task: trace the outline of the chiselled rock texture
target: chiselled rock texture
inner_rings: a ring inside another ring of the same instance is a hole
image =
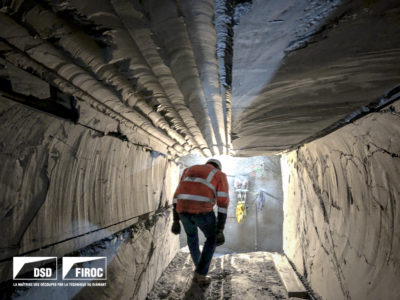
[[[4,1],[0,3],[0,71],[0,79],[11,86],[1,89],[21,95],[50,99],[53,94],[46,92],[50,88],[68,97],[83,101],[100,112],[120,122],[124,122],[167,148],[166,154],[176,157],[192,152],[201,153],[207,156],[214,154],[227,154],[229,146],[227,115],[231,80],[220,79],[220,72],[226,77],[224,56],[231,57],[231,35],[218,34],[218,45],[214,16],[214,0],[184,1],[157,0],[147,1],[98,0],[38,1]],[[218,31],[230,33],[232,15],[223,7],[232,6],[231,1],[217,3],[219,11]],[[26,70],[45,82],[32,83],[33,91],[18,78],[15,68]],[[42,94],[35,90],[45,85]],[[152,150],[157,147],[151,143]]]
[[[397,29],[400,25],[400,1],[385,0],[381,1],[312,1],[306,0],[294,1],[254,0],[251,9],[241,17],[240,23],[235,30],[233,47],[232,96],[232,141],[236,154],[249,156],[293,148],[329,132],[329,127],[354,111],[379,99],[386,93],[399,85],[400,59],[400,36]]]
[[[11,101],[0,98],[0,154],[2,165],[0,176],[2,193],[0,226],[3,234],[0,244],[1,252],[1,280],[8,279],[11,271],[10,260],[14,256],[26,253],[61,255],[74,251],[116,231],[128,226],[130,222],[136,222],[138,217],[170,205],[173,191],[177,183],[178,171],[177,165],[159,152],[149,150],[102,131],[51,116]],[[97,128],[112,128],[113,122],[97,121]]]
[[[177,237],[171,233],[169,229],[172,224],[172,213],[156,215],[145,223],[138,226],[132,232],[132,236],[123,242],[109,264],[107,270],[107,287],[103,288],[94,287],[90,288],[86,288],[79,292],[74,299],[125,299],[144,300],[164,270],[175,256],[179,249],[179,245]]]
[[[105,284],[105,286],[82,287],[82,286],[54,287],[12,288],[8,286],[6,290],[1,290],[2,297],[16,299],[81,299],[126,299],[143,300],[180,248],[175,235],[165,229],[171,227],[172,213],[164,210],[121,231],[117,232],[70,255],[88,256],[107,256],[107,281],[93,281],[93,284]],[[59,270],[57,283],[66,282],[60,279],[63,273]]]
[[[88,106],[147,137],[149,147],[175,158],[191,153],[198,153],[207,156],[222,154],[235,154],[239,156],[264,155],[298,147],[337,128],[339,123],[355,111],[380,99],[399,85],[398,78],[400,62],[400,36],[397,30],[400,26],[400,3],[394,0],[369,1],[323,0],[276,1],[268,0],[147,0],[71,0],[21,1],[13,0],[0,2],[0,77],[2,94],[19,101],[31,96],[30,104],[41,109],[53,107],[52,114],[66,107],[72,111],[69,119],[76,120],[80,117],[73,104],[65,104],[60,98],[82,101]]]
[[[400,101],[350,124],[327,136],[305,145],[298,150],[282,156],[282,163],[284,198],[284,251],[300,273],[309,281],[313,290],[325,299],[400,299],[400,281],[400,188],[399,183],[400,171]]]
[[[347,298],[361,299],[366,295],[372,299],[399,297],[399,288],[399,133],[400,65],[400,2],[396,0],[279,0],[8,0],[0,2],[0,193],[0,281],[10,279],[14,255],[59,256],[77,251],[142,221],[146,223],[142,238],[119,243],[109,271],[121,295],[109,287],[102,296],[143,298],[175,251],[167,232],[170,220],[167,216],[151,221],[151,215],[168,209],[178,178],[178,159],[190,154],[208,157],[224,154],[251,156],[300,149],[284,155],[285,214],[284,249],[299,270],[320,295],[328,299]],[[280,226],[270,244],[268,239],[259,244],[267,249],[280,250]],[[279,220],[280,196],[270,192],[271,212]],[[255,180],[262,196],[267,184]],[[161,253],[158,237],[164,242],[167,252]],[[133,260],[135,264],[124,265],[123,260]],[[92,292],[81,291],[82,299]]]

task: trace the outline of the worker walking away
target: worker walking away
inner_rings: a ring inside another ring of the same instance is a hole
[[[179,220],[181,221],[187,236],[188,245],[192,259],[196,267],[192,280],[200,285],[206,285],[211,282],[211,278],[207,275],[209,268],[216,246],[222,245],[225,241],[223,232],[227,216],[227,211],[229,203],[229,189],[226,174],[221,171],[222,167],[220,161],[215,159],[209,159],[205,165],[195,165],[184,170],[174,196],[173,212],[174,220],[172,227],[172,231],[175,235],[180,233],[180,225]],[[199,248],[198,227],[204,233],[206,240],[201,254]],[[217,221],[213,208],[216,203],[218,207],[218,216]]]

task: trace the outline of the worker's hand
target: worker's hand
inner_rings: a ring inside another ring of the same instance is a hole
[[[181,230],[179,221],[174,221],[171,229],[171,232],[176,235],[179,235]]]
[[[220,246],[224,244],[225,240],[224,236],[223,231],[218,230],[217,232],[216,239],[216,246]]]

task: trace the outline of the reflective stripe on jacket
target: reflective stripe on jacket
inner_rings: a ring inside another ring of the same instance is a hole
[[[196,214],[201,213],[206,213],[212,211],[215,204],[218,204],[218,212],[225,213],[226,215],[229,202],[229,187],[225,173],[222,172],[210,164],[203,165],[195,165],[184,170],[179,184],[174,195],[174,201],[177,205],[176,210],[179,214],[183,212]]]

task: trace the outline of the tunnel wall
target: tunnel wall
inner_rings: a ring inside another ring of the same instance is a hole
[[[148,218],[144,218],[128,228],[124,229],[90,245],[70,254],[72,256],[98,256],[107,258],[107,281],[94,281],[90,287],[72,286],[38,286],[33,288],[19,287],[12,290],[6,288],[0,291],[4,299],[42,299],[45,294],[47,299],[145,299],[148,293],[161,275],[166,266],[166,262],[170,262],[175,255],[178,247],[176,242],[173,246],[167,247],[173,239],[171,234],[164,229],[172,226],[172,213],[165,211],[154,214]],[[57,274],[57,284],[63,284],[61,267]]]
[[[310,284],[312,289],[324,299],[400,299],[400,204],[400,156],[400,100],[378,112],[372,113],[322,138],[305,145],[283,156],[281,161],[282,167],[284,198],[284,218],[283,241],[284,252],[294,264],[297,270]]]
[[[130,258],[125,262],[129,266],[126,271],[118,261],[110,261],[114,274],[120,272],[134,280],[129,271],[138,268],[142,260],[146,259],[148,252],[135,251],[135,247],[144,248],[152,246],[153,257],[158,257],[158,261],[147,266],[148,271],[152,278],[147,284],[154,282],[179,248],[178,238],[170,234],[170,212],[167,208],[172,202],[172,193],[177,183],[179,170],[174,162],[170,160],[163,154],[126,141],[126,137],[121,137],[118,123],[80,104],[81,118],[77,124],[36,110],[12,101],[0,97],[0,156],[1,164],[0,183],[1,187],[0,226],[2,230],[2,238],[0,242],[0,281],[11,279],[12,257],[21,255],[38,256],[63,256],[88,246],[115,233],[141,222],[146,222],[152,215],[162,213],[153,225],[160,224],[157,229],[149,227],[148,231],[157,233],[149,235],[143,243],[138,240],[129,246],[120,247],[121,251],[130,252],[119,254],[120,249],[112,256],[117,258],[121,255]],[[163,247],[154,247],[164,240]],[[158,251],[167,253],[162,255]],[[146,291],[152,286],[147,286]]]

